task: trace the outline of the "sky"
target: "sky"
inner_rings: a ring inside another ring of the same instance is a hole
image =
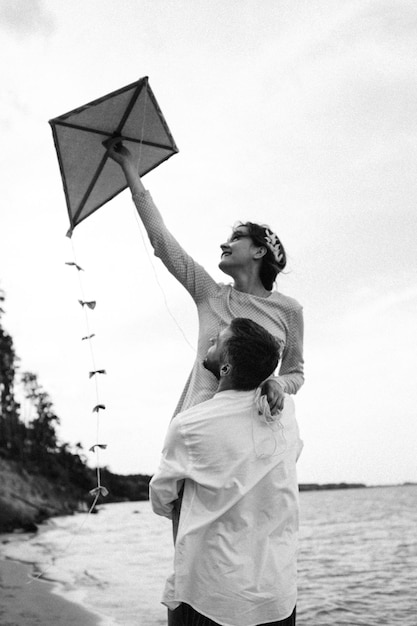
[[[219,281],[229,282],[218,268],[221,245],[238,219],[269,223],[284,242],[290,261],[276,288],[303,304],[305,323],[305,384],[296,396],[297,417],[305,447],[298,463],[299,482],[363,482],[370,485],[417,481],[417,392],[416,375],[417,333],[416,159],[417,155],[417,7],[414,0],[187,0],[0,0],[0,125],[3,138],[0,159],[0,287],[7,293],[3,325],[13,337],[21,371],[35,371],[60,417],[59,438],[73,444],[80,441],[91,464],[95,458],[87,449],[97,442],[108,444],[99,461],[117,473],[153,473],[157,468],[166,429],[193,362],[198,322],[193,301],[153,255],[139,225],[128,191],[124,191],[77,227],[71,240],[65,237],[69,223],[56,154],[48,120],[147,76],[180,152],[143,178],[166,222],[183,247]],[[84,298],[97,300],[96,309],[88,314],[95,366],[106,369],[107,375],[89,379],[92,361],[86,335],[86,311],[79,306],[81,277]],[[34,413],[17,385],[24,420],[30,420]],[[94,412],[97,393],[107,409],[99,413],[99,434]],[[85,271],[80,273],[65,264],[75,259]]]

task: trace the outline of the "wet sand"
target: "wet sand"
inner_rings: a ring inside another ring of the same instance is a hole
[[[28,578],[32,568],[28,565],[13,561],[0,559],[0,625],[8,626],[99,626],[102,622],[98,616],[52,592],[53,584]]]

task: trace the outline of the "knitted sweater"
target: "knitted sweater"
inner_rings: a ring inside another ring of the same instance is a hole
[[[164,264],[170,272],[188,291],[196,304],[199,318],[199,333],[196,359],[176,408],[174,415],[212,397],[217,389],[217,381],[213,375],[203,367],[203,362],[212,339],[236,317],[247,317],[258,323],[276,337],[280,345],[280,362],[276,379],[286,393],[295,394],[304,382],[303,371],[303,318],[301,306],[296,300],[273,290],[268,297],[260,297],[236,290],[232,285],[215,282],[205,269],[186,253],[166,227],[160,214],[149,193],[134,193],[133,200],[147,232],[155,254]]]

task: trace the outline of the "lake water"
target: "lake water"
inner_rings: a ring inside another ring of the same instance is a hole
[[[297,626],[417,626],[417,486],[326,491],[300,493],[301,514],[299,569],[299,598],[297,606]],[[103,626],[163,626],[166,622],[166,610],[159,602],[165,579],[171,569],[173,552],[170,522],[153,514],[148,502],[102,505],[98,515],[79,515],[54,519],[43,525],[36,536],[0,545],[0,551],[10,558],[36,564],[44,573],[44,577],[59,582],[58,592],[103,615]]]

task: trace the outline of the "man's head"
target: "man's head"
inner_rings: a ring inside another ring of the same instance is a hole
[[[203,365],[220,380],[220,386],[224,389],[232,389],[244,391],[255,389],[267,378],[271,375],[278,365],[279,357],[279,344],[272,335],[258,324],[247,318],[235,318],[228,327],[218,334],[208,351]]]

